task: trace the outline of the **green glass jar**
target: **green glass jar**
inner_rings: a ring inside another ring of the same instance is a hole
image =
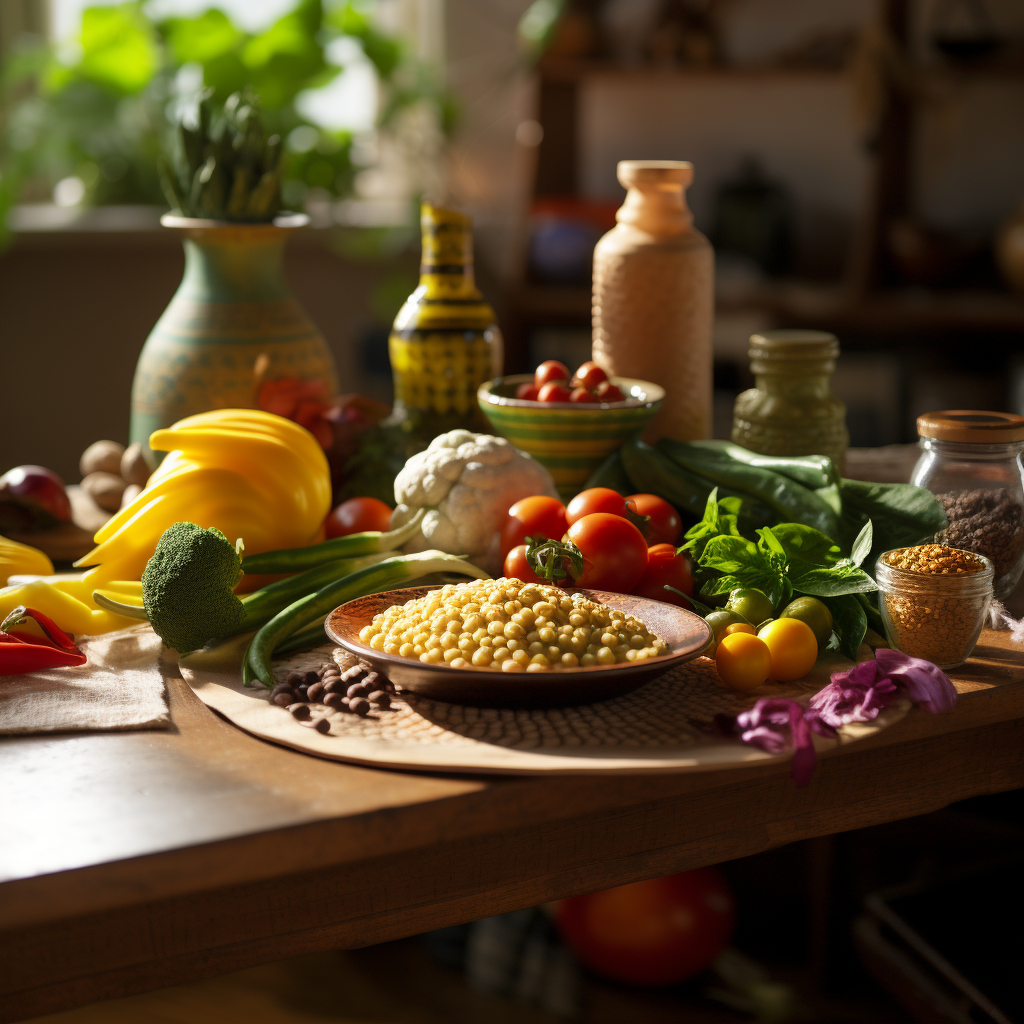
[[[753,335],[750,340],[751,370],[755,377],[755,387],[740,394],[735,401],[732,434],[733,442],[760,454],[783,456],[819,454],[831,457],[842,473],[849,441],[845,405],[830,394],[830,380],[839,352],[839,343],[834,335],[822,331],[779,329]]]

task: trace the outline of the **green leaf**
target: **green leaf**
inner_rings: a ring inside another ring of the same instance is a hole
[[[873,540],[873,528],[872,521],[869,519],[860,532],[854,542],[851,549],[850,562],[855,566],[860,566],[871,551]]]
[[[822,598],[829,608],[833,617],[833,628],[839,639],[839,649],[844,656],[852,660],[856,659],[858,650],[865,637],[868,626],[866,613],[857,597],[853,595]]]
[[[778,559],[786,560],[787,555],[786,551],[773,531],[767,526],[756,531],[759,537],[758,547],[767,554],[775,555]]]
[[[168,45],[177,61],[183,64],[193,62],[204,65],[236,48],[245,37],[221,10],[211,9],[195,17],[182,17],[169,19],[162,25]]]
[[[77,69],[83,76],[114,90],[127,94],[137,94],[151,82],[158,68],[158,53],[153,25],[145,16],[137,3],[123,3],[115,6],[86,8],[82,15],[82,27],[79,41],[83,52]]]
[[[947,521],[943,508],[936,497],[926,489],[908,484],[888,484],[864,482],[844,478],[840,484],[843,503],[843,520],[853,537],[861,530],[868,519],[873,521],[873,545],[867,560],[872,572],[878,556],[887,550],[921,543],[946,527]]]
[[[724,593],[738,587],[752,587],[766,594],[773,605],[777,606],[792,594],[792,586],[786,575],[784,558],[772,550],[767,551],[742,537],[721,536],[710,539],[700,559],[700,566],[722,572],[723,576],[701,590],[707,596]]]
[[[737,521],[742,504],[741,498],[729,496],[717,501],[718,488],[714,487],[709,495],[702,519],[685,533],[683,545],[680,550],[692,550],[699,556],[708,540],[719,535],[740,536]]]
[[[830,538],[814,528],[799,523],[783,523],[772,527],[772,532],[783,547],[790,566],[790,575],[798,575],[812,568],[835,564],[841,554],[839,546]]]
[[[727,573],[734,573],[750,566],[764,565],[766,561],[764,555],[753,542],[739,536],[715,536],[708,541],[699,560],[702,566],[715,569]]]
[[[877,590],[876,582],[863,570],[851,565],[839,565],[832,567],[812,568],[792,580],[793,589],[797,592],[819,597],[852,594]]]

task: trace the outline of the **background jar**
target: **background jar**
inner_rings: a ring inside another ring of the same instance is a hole
[[[922,452],[909,482],[927,488],[939,498],[951,523],[935,538],[937,542],[984,555],[994,564],[994,597],[1003,601],[1017,584],[1024,569],[1024,464],[1021,453],[1024,448],[1024,417],[1006,413],[969,410],[949,410],[923,414],[916,420]]]
[[[888,559],[902,548],[882,553],[876,564],[876,579],[879,589],[879,605],[887,639],[891,647],[909,655],[931,661],[945,671],[963,663],[973,652],[985,620],[993,593],[993,568],[991,560],[972,552],[984,565],[979,571],[964,575],[943,575],[904,570],[889,564]]]
[[[825,455],[831,457],[841,473],[849,440],[845,405],[830,394],[830,380],[839,352],[839,342],[833,334],[821,331],[781,329],[751,335],[749,354],[756,387],[739,394],[735,403],[731,438],[733,442],[758,453],[778,456]]]

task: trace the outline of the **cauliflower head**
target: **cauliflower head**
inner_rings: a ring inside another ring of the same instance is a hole
[[[511,505],[523,497],[540,494],[558,497],[551,475],[543,466],[503,438],[459,429],[437,436],[426,450],[411,457],[394,480],[396,507],[392,520],[392,530],[406,522],[422,507],[427,509],[420,534],[406,546],[406,552],[434,548],[461,555],[493,575],[501,575],[500,533]]]

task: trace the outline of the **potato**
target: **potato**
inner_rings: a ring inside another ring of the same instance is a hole
[[[144,456],[144,450],[141,443],[135,442],[125,450],[120,460],[119,470],[121,475],[128,484],[145,486],[152,471]]]
[[[80,459],[80,472],[84,478],[93,473],[100,472],[118,475],[120,471],[122,457],[125,451],[124,446],[117,442],[108,440],[101,440],[93,443],[84,451]]]
[[[98,471],[90,473],[81,482],[81,489],[87,494],[103,509],[113,512],[120,508],[122,497],[127,485],[120,475],[108,472]]]

